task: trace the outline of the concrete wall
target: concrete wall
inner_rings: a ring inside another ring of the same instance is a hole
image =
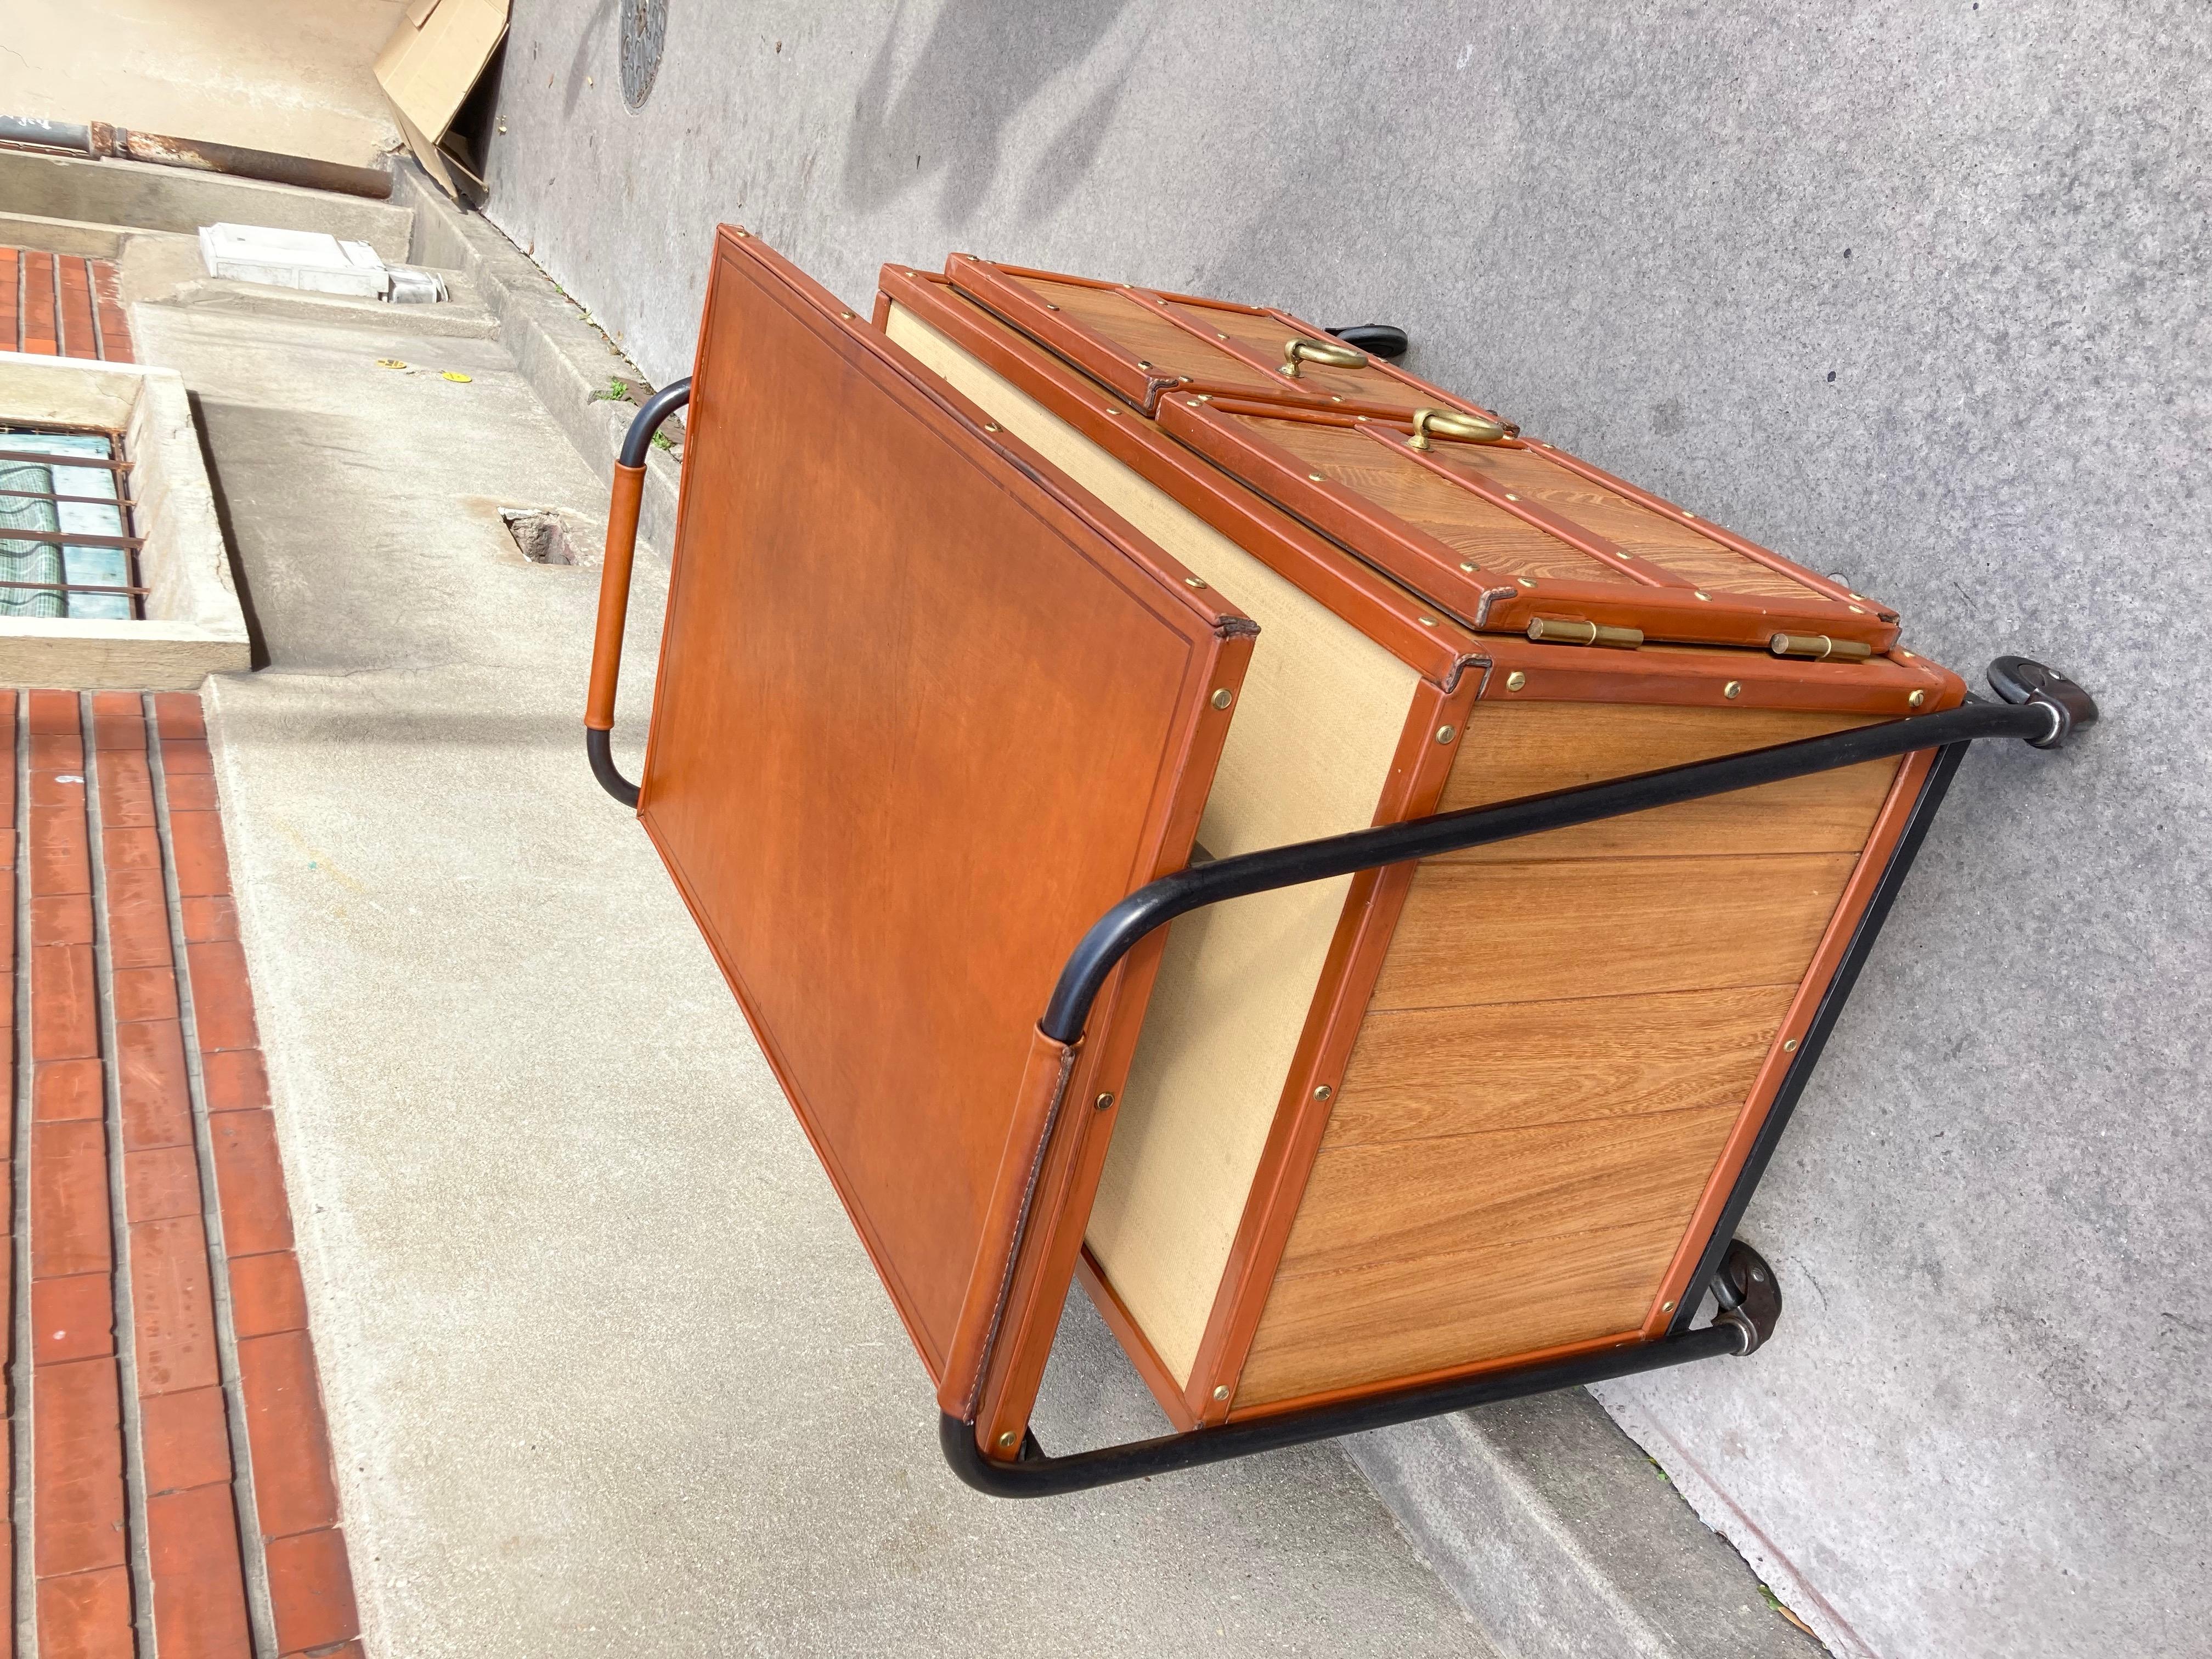
[[[398,136],[370,70],[374,58],[404,10],[403,0],[11,0],[0,23],[0,112],[81,123],[92,119],[171,135],[366,166]]]
[[[2209,26],[2197,4],[1942,3],[1273,8],[1093,0],[1046,7],[766,3],[729,10],[676,0],[658,88],[638,113],[621,103],[611,0],[522,0],[507,58],[490,213],[659,379],[687,371],[713,222],[742,218],[860,307],[884,258],[935,265],[950,249],[1286,305],[1323,323],[1395,320],[1414,332],[1413,369],[1498,404],[1534,430],[1902,608],[1912,646],[1970,672],[2005,648],[2046,656],[2094,689],[2108,721],[2075,753],[1989,752],[1972,758],[1744,1230],[1781,1269],[1790,1308],[1770,1350],[1610,1390],[1609,1404],[1833,1646],[1899,1658],[2202,1651],[2212,1336],[2204,1107],[2212,770],[2186,677],[2212,593],[2206,499]]]

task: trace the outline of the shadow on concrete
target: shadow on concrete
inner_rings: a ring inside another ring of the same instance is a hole
[[[208,479],[234,587],[249,637],[249,666],[254,672],[270,666],[271,658],[241,556],[231,509],[209,435],[209,422],[198,392],[186,392],[204,472]]]
[[[985,0],[952,0],[939,15],[902,85],[892,94],[893,64],[902,33],[902,9],[888,24],[858,94],[843,181],[848,206],[863,210],[880,207],[929,177],[942,177],[939,218],[947,224],[965,221],[984,198],[1000,165],[1000,134],[1008,119],[1066,68],[1085,59],[1107,34],[1129,0],[1071,0],[1026,11],[1012,24],[1004,7]],[[1045,152],[1030,200],[1062,195],[1087,171],[1134,58],[1131,52],[1117,72]]]

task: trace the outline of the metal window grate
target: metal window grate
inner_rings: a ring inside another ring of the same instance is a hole
[[[131,620],[143,617],[143,595],[137,562],[142,538],[131,533],[131,466],[118,433],[94,428],[0,423],[0,617]]]

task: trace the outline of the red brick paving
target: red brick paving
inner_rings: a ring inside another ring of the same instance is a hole
[[[126,314],[120,300],[118,271],[115,261],[0,246],[0,349],[125,362],[135,361]]]
[[[0,752],[14,756],[19,720],[28,741],[27,938],[0,932],[0,1024],[15,1034],[17,959],[28,975],[29,1030],[14,1037],[10,1098],[28,1068],[28,1138],[0,1168],[27,1211],[31,1353],[11,1355],[10,1380],[27,1418],[35,1620],[40,1659],[128,1659],[146,1622],[162,1659],[244,1658],[254,1650],[246,1580],[250,1559],[265,1577],[276,1651],[286,1658],[359,1659],[358,1624],[307,1317],[201,710],[194,696],[97,693],[88,723],[76,693],[0,695]],[[0,248],[0,328],[60,325],[62,349],[78,352],[97,313],[105,343],[124,338],[98,279]],[[0,902],[12,901],[17,875],[16,788],[13,766],[0,768]],[[0,1508],[0,1583],[12,1579],[19,1503]],[[104,928],[95,927],[88,789],[97,793]],[[156,751],[171,812],[167,872],[155,796]],[[198,1048],[204,1131],[197,1132],[187,1044]],[[126,1419],[136,1419],[137,1491],[126,1479]],[[134,1608],[133,1560],[151,1586],[151,1609]],[[15,1239],[10,1237],[0,1307],[13,1304]],[[187,947],[181,975],[170,935],[173,899]],[[228,1303],[234,1359],[226,1379],[221,1302]],[[13,1620],[0,1620],[0,1659],[14,1659]],[[114,1258],[118,1219],[127,1247],[122,1281]],[[129,1357],[118,1356],[118,1309],[127,1321]],[[215,1186],[203,1187],[202,1134]]]

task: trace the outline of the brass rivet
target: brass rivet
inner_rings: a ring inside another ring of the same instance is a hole
[[[1516,494],[1507,493],[1504,498],[1510,501],[1514,501],[1517,502],[1519,499]]]
[[[1212,1398],[1218,1401],[1227,1401],[1231,1396],[1231,1389],[1225,1385],[1218,1385],[1212,1391]]]
[[[1215,690],[1211,697],[1212,705],[1217,709],[1225,710],[1232,705],[1235,695],[1227,688]]]
[[[1059,312],[1060,307],[1055,304],[1046,302],[1045,307],[1048,312]]]
[[[1865,596],[1858,594],[1854,592],[1849,593],[1849,599],[1865,604]]]
[[[842,311],[839,313],[844,320],[854,320],[854,313],[849,311]]]
[[[1862,606],[1852,605],[1846,607],[1854,614],[1865,614]]]
[[[1923,706],[1925,701],[1925,694],[1923,690],[1917,690],[1911,693],[1908,698],[1908,707],[1917,708]]]
[[[1475,572],[1477,568],[1473,562],[1462,562],[1458,568],[1464,573],[1472,574]]]
[[[1785,1053],[1794,1053],[1799,1046],[1799,1040],[1793,1036],[1784,1042],[1783,1047]]]
[[[1370,417],[1365,415],[1359,415],[1356,416],[1356,421],[1359,422],[1366,422],[1370,421]]]
[[[1662,1304],[1662,1313],[1671,1312],[1676,1304],[1672,1299]]]
[[[1315,1100],[1323,1102],[1329,1100],[1333,1095],[1333,1087],[1324,1084],[1316,1087],[1312,1093]]]
[[[1618,556],[1624,562],[1632,562],[1635,556],[1625,550],[1620,550]]]
[[[985,424],[985,430],[995,433],[1001,429],[996,422],[988,422]]]
[[[1446,725],[1438,728],[1436,733],[1436,740],[1440,744],[1449,744],[1455,735],[1455,726]]]
[[[1514,671],[1508,675],[1506,681],[1506,687],[1509,691],[1519,691],[1526,686],[1526,674],[1520,671]]]
[[[1094,1104],[1095,1109],[1103,1110],[1109,1107],[1112,1103],[1114,1097],[1110,1092],[1102,1092],[1096,1098]]]
[[[1437,619],[1432,617],[1422,616],[1418,619],[1421,626],[1432,628],[1437,626]]]
[[[1217,331],[1216,337],[1218,340],[1226,341],[1229,337],[1226,334]]]
[[[1193,396],[1187,399],[1188,406],[1198,406],[1206,401],[1205,398],[1201,396]]]
[[[1710,596],[1702,591],[1693,590],[1693,597],[1697,599],[1702,601],[1709,601]]]
[[[1204,590],[1208,586],[1207,583],[1200,578],[1192,576],[1184,579],[1187,586],[1195,590]]]
[[[1902,659],[1909,660],[1914,659],[1914,653],[1908,650],[1899,650],[1899,654]]]
[[[1342,397],[1332,394],[1330,400],[1334,403],[1340,403],[1343,401]]]
[[[1534,589],[1537,585],[1534,580],[1525,578],[1516,578],[1517,584],[1524,589]]]
[[[1105,406],[1103,412],[1109,416],[1119,415],[1120,411],[1116,406]]]
[[[734,229],[734,234],[740,239],[749,237],[749,232],[742,228]]]
[[[1142,369],[1149,370],[1153,368],[1153,364],[1148,361],[1139,360],[1137,366]]]
[[[1308,473],[1308,478],[1314,483],[1325,482],[1324,475],[1318,473]]]
[[[1741,681],[1731,680],[1726,684],[1723,689],[1723,694],[1726,698],[1732,700],[1739,696],[1743,688]]]
[[[1683,515],[1686,519],[1692,520],[1695,520],[1698,516],[1696,514],[1685,510]]]
[[[1012,1449],[1018,1443],[1018,1435],[1012,1430],[1000,1433],[998,1438],[998,1444],[1002,1449]]]

